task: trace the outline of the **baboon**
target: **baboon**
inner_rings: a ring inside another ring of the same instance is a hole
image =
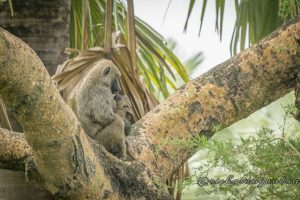
[[[93,138],[105,147],[107,151],[108,151],[115,156],[124,160],[126,159],[127,153],[125,140],[124,127],[124,123],[120,116],[118,116],[118,117],[114,122],[107,126],[96,134]]]
[[[121,117],[113,112],[116,107],[114,95],[120,91],[120,88],[118,80],[121,74],[115,65],[110,60],[101,60],[92,68],[84,78],[77,92],[76,96],[77,112],[78,118],[85,132],[93,139],[94,139],[104,146],[108,151],[115,155],[120,155],[121,158],[126,159],[126,151],[124,129],[124,123]]]
[[[131,103],[129,99],[126,95],[122,96],[118,94],[116,94],[114,100],[115,98],[116,103],[116,106],[115,113],[121,117],[123,119],[124,123],[124,132],[127,137],[130,133],[131,129],[131,119],[133,112],[132,104]]]
[[[132,105],[129,99],[126,95],[122,96],[118,94],[115,95],[116,106],[115,113],[119,115],[123,120],[125,125],[124,128],[124,132],[126,136],[130,135],[131,129],[131,118],[133,114],[133,110]],[[131,150],[132,149],[130,144],[128,142],[126,137],[125,136],[125,141],[127,158],[130,160],[136,160]]]

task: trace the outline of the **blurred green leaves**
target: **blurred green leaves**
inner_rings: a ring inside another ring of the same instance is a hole
[[[279,11],[279,15],[282,19],[286,20],[293,17],[294,16],[299,15],[300,11],[300,0],[280,0],[279,3],[280,10]]]
[[[235,0],[236,20],[233,33],[232,34],[230,49],[232,54],[235,54],[239,51],[250,45],[255,43],[265,36],[273,31],[285,21],[294,17],[299,14],[300,8],[300,0]],[[225,0],[215,0],[216,10],[216,14],[215,27],[220,36],[222,40],[223,21],[225,10]],[[200,20],[199,35],[202,28],[206,11],[207,0],[202,0],[202,9],[200,13]],[[192,12],[195,6],[195,0],[190,0],[189,8],[187,13],[186,22],[184,27],[184,31],[186,31],[188,27],[188,23]]]
[[[252,0],[250,1],[243,0],[239,1],[236,1],[236,7],[237,17],[231,41],[231,52],[234,54],[248,46],[255,43],[262,38],[270,33],[283,23],[283,20],[278,16],[279,8],[279,2],[276,0],[263,0],[265,1],[257,0]]]

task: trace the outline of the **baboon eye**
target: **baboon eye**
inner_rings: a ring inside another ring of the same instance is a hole
[[[124,105],[123,108],[129,108],[129,106],[128,105]]]
[[[110,70],[110,66],[106,66],[103,73],[105,76],[109,74]]]

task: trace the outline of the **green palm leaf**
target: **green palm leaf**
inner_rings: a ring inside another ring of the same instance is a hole
[[[285,21],[292,18],[300,13],[300,0],[235,0],[236,16],[236,20],[231,40],[230,49],[232,54],[235,54],[239,51],[243,49],[247,46],[255,43],[265,36],[273,31]],[[222,38],[223,21],[225,10],[225,0],[215,0],[216,10],[216,18],[215,25],[216,29],[220,36],[220,41]],[[195,0],[190,0],[184,31],[186,31],[188,26],[188,22],[191,14],[195,6]],[[204,17],[206,12],[206,8],[207,0],[203,0],[202,6],[202,10],[200,14],[200,22],[199,35],[202,28]]]

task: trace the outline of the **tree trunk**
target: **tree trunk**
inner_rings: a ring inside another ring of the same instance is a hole
[[[300,17],[282,27],[257,44],[209,71],[181,88],[136,124],[133,130],[133,135],[127,139],[136,160],[129,162],[121,161],[109,154],[101,147],[93,143],[83,132],[75,116],[63,101],[51,81],[42,64],[32,51],[18,39],[0,29],[0,93],[3,97],[4,102],[10,106],[24,128],[25,135],[22,144],[28,143],[34,153],[32,162],[28,162],[27,173],[45,187],[59,199],[170,199],[172,198],[158,187],[175,170],[197,150],[193,140],[200,135],[210,138],[214,133],[214,127],[225,127],[247,116],[291,91],[295,86],[300,64]],[[180,146],[170,140],[182,141]],[[0,129],[0,135],[5,133]]]
[[[48,1],[26,0],[14,0],[13,3],[14,16],[12,17],[9,9],[8,2],[0,3],[0,27],[2,27],[20,38],[32,47],[47,67],[47,69],[50,74],[54,74],[58,65],[62,63],[67,59],[67,55],[64,52],[64,48],[68,46],[70,4],[70,0],[56,0]],[[43,188],[37,186],[37,183],[33,186],[24,180],[24,173],[16,172],[12,172],[0,170],[0,199],[16,200],[21,199],[31,200],[38,199],[49,199],[50,193]],[[11,112],[8,112],[14,130],[18,131],[22,130],[17,122],[11,114]]]
[[[7,2],[0,4],[0,26],[23,40],[25,42],[37,53],[45,65],[50,75],[54,74],[58,65],[64,62],[67,58],[67,54],[64,53],[64,49],[68,46],[69,30],[70,0],[53,0],[49,1],[35,0],[14,0],[13,3],[14,16],[12,16]]]

